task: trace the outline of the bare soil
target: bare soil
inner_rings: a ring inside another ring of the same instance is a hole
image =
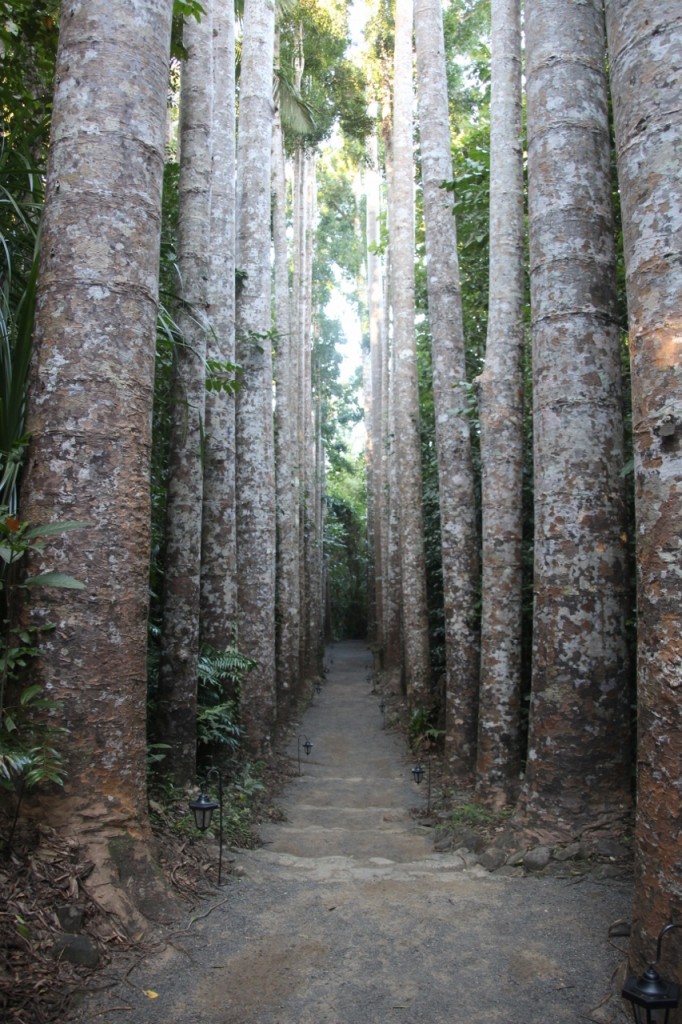
[[[433,820],[426,812],[427,789],[412,782],[412,763],[402,734],[386,728],[373,687],[370,654],[362,644],[348,643],[330,649],[326,682],[290,738],[286,751],[291,776],[278,801],[281,812],[259,826],[261,845],[254,850],[231,850],[228,883],[194,907],[181,927],[166,931],[155,947],[117,955],[98,977],[98,987],[67,1020],[72,1024],[427,1024],[577,1024],[582,1021],[605,1024],[625,1021],[619,997],[626,939],[610,937],[630,916],[631,885],[626,872],[612,876],[569,868],[561,874],[485,868],[476,857],[451,848],[435,851]],[[314,744],[308,757],[303,746],[306,737]]]

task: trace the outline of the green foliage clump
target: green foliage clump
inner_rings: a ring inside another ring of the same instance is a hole
[[[238,752],[243,733],[239,720],[239,701],[240,687],[245,675],[255,667],[256,662],[232,648],[220,651],[205,645],[198,660],[198,689],[197,736],[200,758],[202,754],[213,753],[222,760],[227,756],[234,758]]]
[[[2,54],[2,65],[0,69],[0,133],[5,144],[15,151],[32,152],[31,162],[33,166],[42,166],[46,153],[49,119],[51,112],[54,75],[58,36],[59,0],[0,0],[0,46]]]
[[[224,842],[228,845],[250,848],[257,844],[257,837],[253,827],[266,792],[263,776],[264,766],[262,762],[247,762],[235,771],[234,776],[225,783],[223,791],[223,826]],[[155,828],[172,832],[183,839],[197,839],[197,832],[194,817],[190,810],[187,792],[180,789],[163,776],[154,776],[152,780],[150,807],[150,818]],[[219,833],[219,818],[217,812],[205,834],[215,839]]]
[[[34,155],[25,139],[15,142],[6,135],[0,138],[0,503],[15,511],[17,506],[18,484],[24,454],[28,439],[24,431],[26,392],[31,357],[39,251],[39,222],[42,209],[42,177],[32,162]]]
[[[497,819],[497,815],[488,808],[483,805],[471,802],[462,804],[456,808],[450,813],[449,820],[452,825],[485,826],[493,824]]]
[[[290,6],[280,24],[281,47],[279,72],[280,86],[288,86],[307,113],[308,125],[291,123],[294,132],[287,132],[285,123],[285,135],[294,135],[295,145],[316,146],[329,137],[337,124],[347,137],[364,139],[371,129],[366,110],[366,80],[360,69],[347,57],[348,37],[348,6],[344,0],[339,0],[321,5],[310,0],[301,0]],[[296,87],[301,65],[305,71],[300,87]],[[281,99],[286,90],[280,87]]]
[[[425,748],[435,748],[441,744],[445,734],[437,725],[438,715],[438,708],[417,708],[411,715],[408,725],[408,736],[411,748],[417,752]]]
[[[203,776],[210,768],[218,767],[226,780],[223,793],[223,825],[225,841],[234,845],[251,846],[255,843],[253,820],[265,789],[262,779],[263,764],[243,759],[241,748],[243,730],[239,718],[240,689],[245,677],[257,663],[234,648],[219,650],[205,644],[198,659],[197,728],[197,757],[199,777]],[[170,750],[167,744],[151,742],[148,746],[152,821],[182,836],[194,836],[196,832],[193,816],[188,809],[187,794],[174,785],[165,771],[165,763]],[[218,819],[216,814],[207,834],[217,835]],[[150,721],[154,719],[152,706]]]
[[[327,496],[324,543],[327,562],[327,575],[330,595],[328,628],[333,640],[365,638],[367,630],[367,592],[368,558],[366,527],[366,487],[364,458],[359,456],[353,461],[349,458],[337,461],[330,470],[327,480]]]
[[[252,762],[245,765],[238,777],[231,781],[225,792],[223,826],[227,844],[244,847],[254,847],[257,843],[257,838],[254,832],[253,824],[256,813],[265,792],[265,786],[262,780],[263,762]]]
[[[63,756],[58,748],[59,742],[64,740],[67,731],[61,727],[46,723],[44,715],[57,710],[60,705],[43,697],[41,685],[33,684],[21,689],[15,702],[5,705],[0,723],[0,787],[9,790],[30,788],[47,781],[62,785],[64,780]],[[24,644],[19,660],[13,663],[25,666],[24,658],[36,656],[37,649]]]
[[[20,577],[19,573],[27,553],[41,552],[44,546],[43,538],[83,527],[83,523],[71,522],[33,527],[9,512],[7,506],[0,506],[0,606],[2,631],[0,635],[0,785],[6,788],[32,786],[44,781],[63,782],[62,759],[55,746],[63,735],[62,729],[49,723],[47,713],[55,710],[57,705],[43,696],[41,686],[29,681],[31,662],[38,654],[38,635],[53,627],[28,625],[20,621],[20,608],[31,589],[41,586],[55,586],[72,589],[83,589],[83,584],[61,572],[45,572],[29,577]]]

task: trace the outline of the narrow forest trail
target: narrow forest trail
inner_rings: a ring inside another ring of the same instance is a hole
[[[409,811],[427,796],[411,782],[411,763],[401,737],[383,729],[377,695],[370,693],[368,652],[362,645],[347,643],[335,646],[326,685],[305,714],[288,752],[296,760],[299,736],[313,741],[309,758],[301,747],[301,773],[287,785],[279,801],[287,820],[261,826],[262,847],[235,854],[241,878],[232,878],[219,896],[194,910],[192,926],[166,946],[164,954],[147,956],[116,989],[100,996],[77,1019],[90,1024],[318,1024],[571,1024],[625,1020],[611,995],[614,971],[622,957],[608,939],[609,924],[629,915],[630,887],[622,882],[490,875],[477,866],[466,869],[458,855],[433,853],[430,832]]]

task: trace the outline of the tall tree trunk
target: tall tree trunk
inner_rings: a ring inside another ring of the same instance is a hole
[[[386,294],[385,307],[386,311],[384,373],[385,383],[382,389],[386,406],[385,427],[384,471],[386,482],[386,531],[384,560],[386,581],[384,607],[384,635],[385,639],[384,666],[391,674],[398,674],[402,690],[405,691],[405,675],[402,654],[402,632],[403,628],[400,544],[398,467],[396,436],[395,395],[395,347],[393,339],[388,341],[389,328],[388,324],[389,300]],[[390,257],[386,285],[388,291],[390,276]]]
[[[303,150],[298,148],[294,158],[293,191],[293,309],[292,322],[293,326],[297,403],[297,457],[299,469],[299,605],[298,612],[300,620],[299,639],[300,648],[299,663],[301,674],[305,676],[308,665],[308,633],[306,611],[308,605],[309,583],[306,572],[307,490],[307,425],[310,415],[310,341],[307,331],[307,308],[306,241],[308,234],[307,220],[306,185],[307,164]]]
[[[214,90],[212,129],[211,228],[209,280],[209,312],[212,326],[207,345],[207,358],[224,366],[235,362],[235,48],[234,8],[231,0],[213,0],[213,74]],[[205,395],[205,438],[202,540],[200,637],[202,642],[222,650],[236,640],[236,534],[235,511],[235,397],[227,390],[210,388]]]
[[[367,390],[371,397],[368,420],[368,492],[371,496],[372,514],[371,528],[368,522],[368,532],[374,583],[374,632],[372,639],[377,646],[382,661],[385,640],[384,633],[384,612],[385,586],[383,552],[385,528],[385,502],[383,472],[384,465],[383,404],[383,377],[384,321],[382,267],[377,248],[380,242],[380,179],[378,167],[378,139],[375,131],[369,142],[369,163],[365,180],[366,201],[367,271],[369,338],[370,347]]]
[[[63,788],[53,790],[43,808],[44,820],[90,843],[147,836],[146,751],[146,657],[150,539],[149,479],[166,99],[172,4],[169,0],[134,0],[113,6],[111,0],[67,1],[62,5],[35,331],[35,348],[27,422],[31,442],[22,491],[23,515],[36,524],[75,518],[87,520],[90,528],[70,533],[48,549],[49,564],[71,573],[85,583],[85,591],[44,590],[34,604],[35,622],[57,623],[57,629],[40,635],[41,656],[36,676],[60,704],[60,723],[70,730],[64,752],[68,774]]]
[[[386,256],[383,299],[384,311],[382,343],[382,474],[385,484],[384,536],[382,540],[382,552],[384,584],[384,622],[383,626],[384,646],[384,668],[392,673],[399,672],[404,689],[404,674],[402,662],[402,600],[400,570],[400,549],[398,511],[398,480],[396,446],[394,341],[392,334],[390,313],[392,279],[390,246]],[[391,102],[388,68],[384,69],[382,93],[382,118],[381,131],[383,143],[388,197],[393,193],[393,176]],[[391,223],[393,204],[387,200],[386,211],[389,239],[393,230]]]
[[[378,474],[376,464],[377,450],[372,429],[375,394],[372,389],[371,366],[371,356],[369,351],[363,351],[362,362],[362,374],[363,416],[366,427],[365,436],[365,477],[366,499],[367,561],[367,641],[378,656],[380,650],[377,614],[378,594],[376,546],[380,533],[376,518],[375,495],[374,485]]]
[[[204,420],[206,336],[208,332],[208,298],[210,220],[212,96],[212,11],[209,3],[199,23],[192,17],[186,20],[182,37],[188,54],[182,69],[180,120],[180,164],[178,235],[178,262],[181,284],[181,303],[175,316],[182,332],[182,340],[175,350],[173,400],[166,521],[166,548],[159,684],[159,739],[173,747],[172,772],[179,786],[191,782],[196,773],[196,723],[201,557],[201,528],[203,473],[201,450]]]
[[[493,0],[491,35],[491,132],[489,305],[485,367],[477,382],[481,437],[482,513],[482,577],[481,662],[477,764],[477,786],[480,796],[497,807],[513,800],[517,794],[520,757],[522,562],[523,393],[524,219],[520,0]]]
[[[429,640],[423,529],[421,474],[421,454],[416,343],[414,326],[415,310],[414,250],[415,241],[414,208],[412,45],[412,0],[396,0],[394,94],[392,136],[393,175],[391,231],[390,237],[395,357],[395,417],[398,472],[403,621],[403,648],[408,702],[412,708],[429,707],[431,701]]]
[[[237,265],[243,275],[236,306],[237,355],[243,371],[243,383],[237,398],[237,485],[238,641],[242,652],[258,661],[241,693],[241,712],[251,752],[258,755],[270,750],[276,711],[275,651],[275,554],[276,540],[273,419],[272,408],[271,283],[270,265],[272,94],[274,39],[274,0],[245,0],[240,82],[237,195]]]
[[[442,186],[453,177],[441,0],[415,0],[415,30],[425,234],[428,307],[430,324],[440,512],[446,658],[446,757],[453,777],[471,778],[475,767],[478,681],[478,550],[475,514],[476,505],[469,428],[463,382],[466,378],[463,328],[455,220],[451,196]]]
[[[604,30],[601,0],[567,5],[561,0],[528,0],[526,8],[531,300],[533,321],[535,468],[535,593],[532,698],[527,770],[521,807],[529,823],[552,824],[558,833],[572,835],[599,817],[620,817],[629,800],[628,679],[625,633],[625,551],[620,539],[624,524],[621,475],[623,456],[619,338],[616,311],[608,113],[604,61]]]
[[[287,197],[284,146],[279,112],[276,112],[273,129],[273,192],[274,306],[277,335],[275,424],[276,431],[277,535],[277,673],[280,713],[284,712],[296,694],[300,670],[300,585],[299,536],[300,522],[300,476],[298,438],[298,380],[297,365],[298,351],[292,330],[291,299],[289,280],[289,256],[287,236]]]
[[[306,656],[303,666],[306,678],[317,677],[321,671],[319,584],[319,561],[321,557],[321,537],[319,529],[320,475],[318,461],[318,430],[319,414],[315,393],[320,384],[314,378],[312,303],[312,287],[314,232],[316,201],[316,178],[314,157],[307,153],[303,155],[302,202],[304,206],[301,262],[302,270],[302,292],[299,312],[303,363],[300,400],[303,413],[303,486],[304,504],[302,517],[303,529],[303,564],[305,583],[304,627],[306,633],[305,646]]]
[[[325,602],[324,597],[325,581],[323,540],[324,536],[325,475],[324,452],[322,432],[322,405],[319,375],[313,402],[314,413],[313,422],[314,451],[313,456],[313,496],[314,536],[310,545],[311,563],[311,587],[312,599],[310,609],[311,646],[313,651],[312,678],[321,678],[323,670],[324,646],[324,622]]]
[[[631,954],[638,968],[654,956],[656,935],[665,922],[682,916],[682,900],[679,887],[682,804],[679,781],[682,776],[682,660],[680,656],[682,559],[682,254],[682,109],[679,102],[682,67],[682,9],[676,0],[647,0],[638,4],[607,0],[606,7],[624,242],[632,376],[638,583],[638,780],[634,917]],[[666,937],[666,975],[681,978],[682,935],[678,930]]]

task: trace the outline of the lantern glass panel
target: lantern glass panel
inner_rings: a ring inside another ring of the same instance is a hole
[[[194,808],[195,822],[199,830],[203,831],[209,828],[212,817],[212,808],[199,807]]]
[[[667,1024],[669,1012],[669,1008],[660,1008],[652,1009],[633,1004],[634,1015],[636,1024]]]
[[[207,830],[211,823],[213,812],[219,807],[218,803],[210,799],[206,793],[202,792],[198,798],[190,803],[190,808],[194,815],[196,827],[202,832]]]

